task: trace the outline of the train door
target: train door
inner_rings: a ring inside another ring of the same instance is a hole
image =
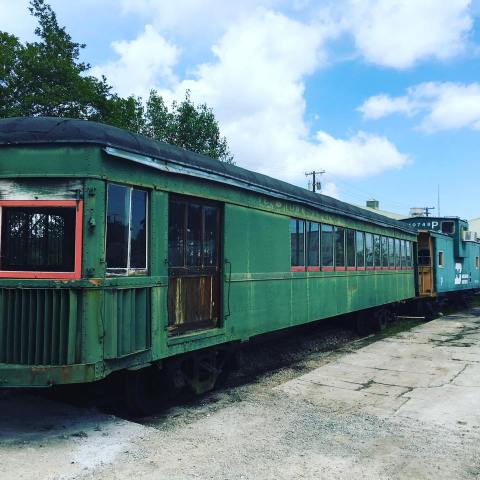
[[[429,296],[434,293],[433,261],[433,249],[432,238],[428,232],[419,232],[418,237],[418,275],[419,293],[420,295]]]
[[[176,335],[196,330],[219,327],[220,309],[220,246],[221,206],[217,203],[189,197],[171,196],[169,203],[168,260],[168,273],[169,277],[168,296],[168,326],[169,334]]]

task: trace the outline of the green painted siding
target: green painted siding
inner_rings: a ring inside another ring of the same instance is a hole
[[[82,279],[77,281],[0,279],[0,307],[4,313],[0,319],[3,326],[22,322],[21,306],[12,307],[12,299],[20,298],[33,289],[53,291],[62,298],[73,298],[68,309],[58,310],[55,325],[68,325],[70,329],[65,339],[68,359],[60,364],[77,364],[66,373],[53,367],[32,375],[29,358],[0,356],[0,382],[10,385],[89,381],[103,377],[110,372],[225,342],[246,339],[255,335],[356,310],[414,297],[414,270],[311,272],[290,272],[290,217],[333,224],[414,241],[415,236],[365,222],[327,214],[296,204],[270,198],[255,193],[183,176],[165,174],[106,155],[99,147],[67,147],[0,148],[0,178],[15,182],[34,198],[40,195],[52,195],[51,190],[41,192],[42,186],[26,186],[27,179],[41,177],[61,185],[69,179],[80,179],[82,187],[79,193],[67,191],[66,195],[79,195],[84,202]],[[170,192],[215,200],[223,204],[222,321],[219,328],[172,338],[167,337],[168,237],[168,201]],[[105,271],[106,181],[138,186],[149,189],[149,275],[136,277],[107,277]],[[56,334],[58,326],[48,326],[46,333]]]
[[[475,263],[475,257],[480,255],[480,244],[473,242],[461,242],[462,246],[461,251],[463,252],[461,257],[456,256],[458,239],[451,238],[445,235],[437,235],[433,234],[434,246],[434,256],[433,260],[435,289],[440,294],[448,293],[476,288],[480,287],[480,275]],[[444,252],[444,267],[439,267],[439,251]]]

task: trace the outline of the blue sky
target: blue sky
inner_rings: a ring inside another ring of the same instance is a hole
[[[76,0],[51,0],[51,5],[76,41],[88,43],[82,58],[92,65],[92,74],[104,75],[121,95],[146,95],[151,88],[157,88],[168,101],[182,97],[188,87],[196,102],[205,102],[213,108],[238,164],[305,187],[305,170],[325,169],[324,192],[349,202],[363,204],[367,198],[378,198],[381,208],[407,214],[409,207],[437,206],[437,190],[440,186],[441,215],[457,215],[468,219],[480,216],[479,188],[480,104],[480,35],[479,28],[480,2],[476,0],[316,0],[245,0],[236,3],[219,0]],[[0,27],[26,40],[33,38],[34,21],[27,13],[27,0],[0,0]]]

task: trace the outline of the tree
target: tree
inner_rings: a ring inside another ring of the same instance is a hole
[[[180,146],[222,161],[232,162],[233,158],[229,151],[225,137],[221,137],[219,127],[212,110],[204,104],[197,106],[192,102],[188,91],[182,103],[173,102],[171,111],[167,108],[161,96],[154,89],[145,103],[140,97],[130,96],[124,99],[114,92],[104,76],[100,79],[87,75],[91,65],[80,61],[80,52],[86,46],[73,41],[66,29],[58,24],[56,14],[45,0],[31,0],[29,11],[39,21],[35,33],[39,41],[22,44],[18,38],[6,32],[0,32],[0,117],[21,116],[53,116],[77,118],[104,122]]]

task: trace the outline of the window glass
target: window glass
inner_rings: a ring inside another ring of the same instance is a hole
[[[321,224],[321,257],[322,266],[329,267],[333,267],[333,226]]]
[[[65,207],[2,207],[2,221],[1,244],[2,248],[1,263],[1,270],[10,271],[68,272],[74,271],[75,249],[75,231],[76,209]]]
[[[395,266],[396,268],[400,268],[401,267],[400,250],[400,241],[399,239],[395,239]]]
[[[147,244],[146,222],[147,220],[147,192],[141,190],[133,189],[132,191],[131,206],[131,242],[130,265],[131,268],[146,268]]]
[[[393,268],[394,266],[395,268],[395,256],[394,239],[392,238],[388,238],[388,266]]]
[[[128,266],[128,241],[129,219],[129,206],[130,200],[129,196],[130,190],[128,187],[112,184],[108,184],[107,207],[107,226],[106,249],[106,256],[107,268],[126,269]]]
[[[204,264],[206,266],[217,266],[217,229],[218,221],[217,217],[218,213],[218,209],[213,207],[206,206],[204,209],[204,242],[203,246]]]
[[[443,267],[444,265],[444,253],[443,251],[439,251],[438,254],[438,265],[439,267]]]
[[[374,245],[373,234],[369,233],[365,233],[365,240],[366,262],[366,266],[369,267],[373,267],[374,265]]]
[[[382,236],[381,239],[381,265],[384,267],[388,267],[388,241],[387,237]]]
[[[345,229],[340,227],[335,227],[335,267],[345,267]]]
[[[190,203],[187,206],[187,219],[186,242],[186,266],[200,266],[202,263],[202,209],[201,205]]]
[[[412,265],[412,254],[411,243],[410,241],[406,241],[406,266],[411,267]]]
[[[401,240],[400,242],[401,248],[401,265],[403,269],[406,265],[406,251],[405,240]]]
[[[308,258],[308,266],[319,266],[319,224],[312,222],[307,222],[307,228]]]
[[[365,267],[365,246],[364,233],[362,232],[356,231],[355,234],[356,240],[355,238],[356,248],[356,264],[357,268],[361,268]]]
[[[346,248],[347,266],[350,267],[355,267],[356,265],[355,238],[355,231],[347,228],[346,233]]]
[[[291,239],[291,266],[305,266],[305,248],[304,221],[296,219],[291,219],[290,225]]]
[[[218,266],[219,250],[219,241],[218,236],[220,216],[220,211],[217,206],[207,205],[198,200],[188,199],[178,199],[172,198],[169,203],[168,262],[170,268],[193,269],[196,273],[200,269],[206,267],[214,267]]]
[[[115,273],[128,273],[128,269],[147,269],[147,192],[130,187],[113,184],[109,184],[107,190],[107,223],[106,246],[106,257],[107,269],[113,269]]]
[[[441,224],[441,229],[442,233],[449,234],[453,234],[455,231],[455,223],[452,221],[442,221]]]
[[[376,268],[381,266],[381,255],[380,236],[378,235],[374,235],[374,265]]]
[[[184,262],[185,240],[184,236],[185,232],[186,206],[183,202],[170,201],[169,206],[169,220],[168,243],[169,251],[168,249],[169,266],[173,267],[178,266],[183,266]]]

